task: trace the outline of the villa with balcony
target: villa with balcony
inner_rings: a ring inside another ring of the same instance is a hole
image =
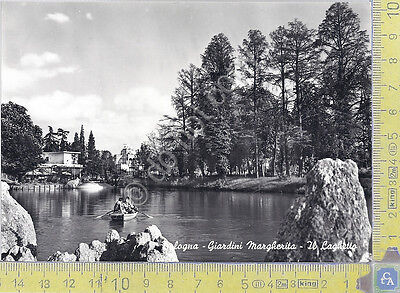
[[[25,176],[32,179],[45,179],[51,176],[55,176],[61,178],[65,178],[70,179],[79,178],[83,169],[83,165],[78,163],[79,152],[67,151],[58,151],[54,152],[43,152],[42,156],[44,160],[44,163],[40,164],[34,171],[27,172]]]

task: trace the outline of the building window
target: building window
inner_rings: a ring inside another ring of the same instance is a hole
[[[77,164],[77,158],[78,160],[77,155],[78,154],[72,154],[72,162],[73,164]]]

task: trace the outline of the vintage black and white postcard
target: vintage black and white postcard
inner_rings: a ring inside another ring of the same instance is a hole
[[[2,2],[1,201],[1,259],[5,261],[38,261],[255,262],[362,262],[371,260],[371,4],[367,1],[345,2],[203,2],[199,1],[53,2]]]

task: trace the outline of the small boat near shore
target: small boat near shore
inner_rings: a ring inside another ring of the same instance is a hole
[[[133,212],[135,213],[124,213],[126,214],[120,213],[111,213],[110,216],[112,221],[128,221],[136,218],[138,214],[138,212]]]

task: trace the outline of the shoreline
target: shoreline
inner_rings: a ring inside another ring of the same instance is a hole
[[[224,179],[212,177],[189,179],[175,179],[167,181],[157,182],[147,179],[134,179],[150,189],[162,188],[163,189],[190,190],[202,190],[225,191],[257,192],[266,193],[288,193],[297,194],[304,193],[304,187],[306,182],[306,178],[292,177],[284,179],[276,177],[263,177],[257,178],[241,177],[235,176],[234,178],[229,176]]]
[[[1,180],[9,184],[11,190],[15,190],[38,191],[49,191],[60,190],[67,189],[65,190],[75,189],[79,189],[79,186],[83,185],[82,184],[82,183],[77,187],[70,187],[65,184],[61,183],[49,183],[41,182],[31,183],[33,182],[27,183],[20,183],[16,184],[15,182],[7,182],[3,179]],[[107,183],[103,182],[99,182],[98,184],[104,188],[113,188],[113,186]]]
[[[185,190],[199,190],[222,191],[260,192],[261,193],[278,193],[301,194],[305,193],[306,177],[295,177],[295,176],[287,178],[271,177],[262,177],[258,178],[233,176],[229,176],[223,179],[212,177],[189,179],[176,179],[167,181],[157,182],[147,179],[140,179],[136,178],[131,180],[139,182],[150,189]],[[372,193],[372,178],[358,178],[364,190],[364,192],[366,197],[370,197]]]
[[[288,178],[270,177],[263,177],[257,178],[251,177],[229,176],[224,179],[214,177],[196,178],[192,179],[186,178],[176,178],[159,182],[154,181],[149,179],[126,177],[115,186],[105,183],[99,183],[103,188],[124,187],[131,182],[138,182],[150,189],[181,190],[228,191],[267,193],[276,193],[301,194],[305,193],[306,178],[293,176]],[[9,189],[18,190],[45,191],[65,189],[74,189],[63,184],[51,183],[23,183],[15,185],[11,184]],[[359,180],[363,188],[366,197],[371,197],[372,193],[372,179],[367,177],[361,177]]]

